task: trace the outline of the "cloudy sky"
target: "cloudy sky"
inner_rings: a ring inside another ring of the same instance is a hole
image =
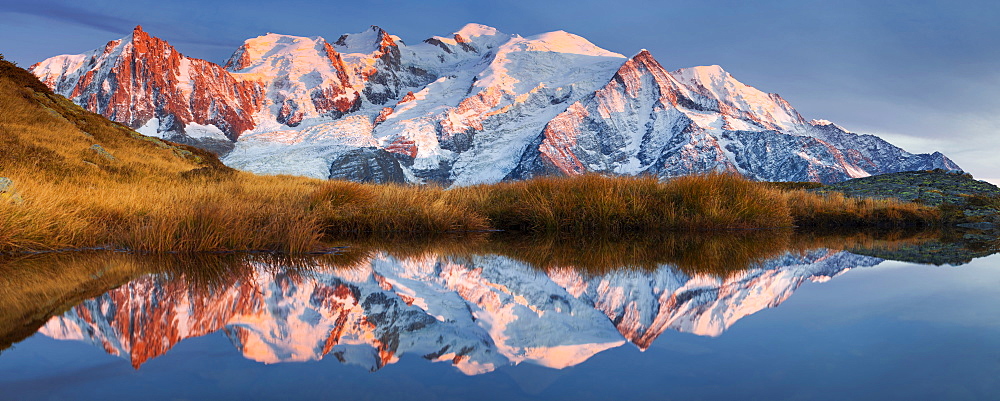
[[[1000,183],[1000,22],[1000,3],[991,1],[769,0],[746,1],[542,0],[482,1],[466,0],[399,1],[395,0],[314,1],[150,0],[0,0],[0,53],[24,67],[53,55],[81,53],[128,34],[136,24],[171,43],[184,54],[221,63],[247,38],[270,32],[331,38],[377,25],[413,44],[431,36],[449,34],[470,21],[526,36],[560,29],[575,33],[606,49],[628,55],[647,48],[668,69],[718,63],[742,82],[782,95],[807,118],[829,119],[852,131],[876,134],[912,152],[941,151],[977,177]]]

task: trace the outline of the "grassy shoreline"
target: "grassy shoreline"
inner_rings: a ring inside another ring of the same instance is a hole
[[[24,201],[0,203],[0,252],[9,253],[67,248],[103,247],[150,253],[267,250],[296,254],[323,249],[332,238],[385,238],[496,230],[530,234],[540,233],[583,236],[672,231],[702,231],[797,227],[906,227],[935,225],[940,215],[934,208],[891,200],[859,199],[782,190],[729,175],[690,176],[663,182],[650,178],[588,176],[540,179],[451,189],[428,186],[377,185],[282,176],[257,176],[247,173],[218,169],[193,175],[120,182],[110,180],[88,183],[32,181],[29,174],[11,174]]]

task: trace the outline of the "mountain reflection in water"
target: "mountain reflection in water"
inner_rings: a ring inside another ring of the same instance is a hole
[[[530,363],[552,368],[573,366],[606,349],[630,344],[644,350],[666,329],[717,337],[743,317],[784,302],[803,282],[828,280],[849,269],[878,265],[883,259],[839,250],[861,248],[897,251],[930,240],[924,237],[802,237],[779,231],[754,232],[636,239],[575,241],[550,238],[492,239],[476,238],[430,243],[399,242],[389,246],[355,243],[335,254],[295,258],[258,254],[241,255],[147,256],[115,253],[46,255],[6,263],[3,287],[17,290],[2,294],[3,349],[37,330],[51,338],[86,341],[131,361],[135,368],[163,354],[184,339],[223,331],[238,351],[251,360],[267,363],[316,360],[329,357],[374,371],[407,355],[450,364],[469,375],[484,373],[509,364]]]

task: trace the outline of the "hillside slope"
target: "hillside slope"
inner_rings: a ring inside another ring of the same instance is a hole
[[[0,125],[0,176],[11,178],[15,181],[32,180],[93,182],[108,180],[120,182],[137,179],[156,179],[167,176],[176,176],[183,172],[202,167],[226,169],[215,156],[203,150],[141,135],[128,128],[82,108],[53,92],[27,71],[0,57]]]

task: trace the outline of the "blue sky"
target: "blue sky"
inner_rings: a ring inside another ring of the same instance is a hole
[[[716,63],[747,84],[782,95],[807,118],[829,119],[852,131],[877,134],[912,152],[942,151],[978,178],[1000,182],[1000,27],[1000,4],[989,1],[794,1],[772,0],[746,1],[655,1],[633,0],[520,1],[384,0],[314,2],[294,0],[280,2],[187,0],[161,1],[137,0],[124,1],[0,0],[0,53],[23,66],[57,54],[81,53],[128,34],[136,23],[169,42],[187,55],[221,63],[247,38],[270,32],[335,39],[341,34],[361,31],[376,24],[412,44],[431,36],[449,34],[470,21],[526,36],[559,29],[578,34],[606,49],[630,56],[646,47],[668,69]]]

